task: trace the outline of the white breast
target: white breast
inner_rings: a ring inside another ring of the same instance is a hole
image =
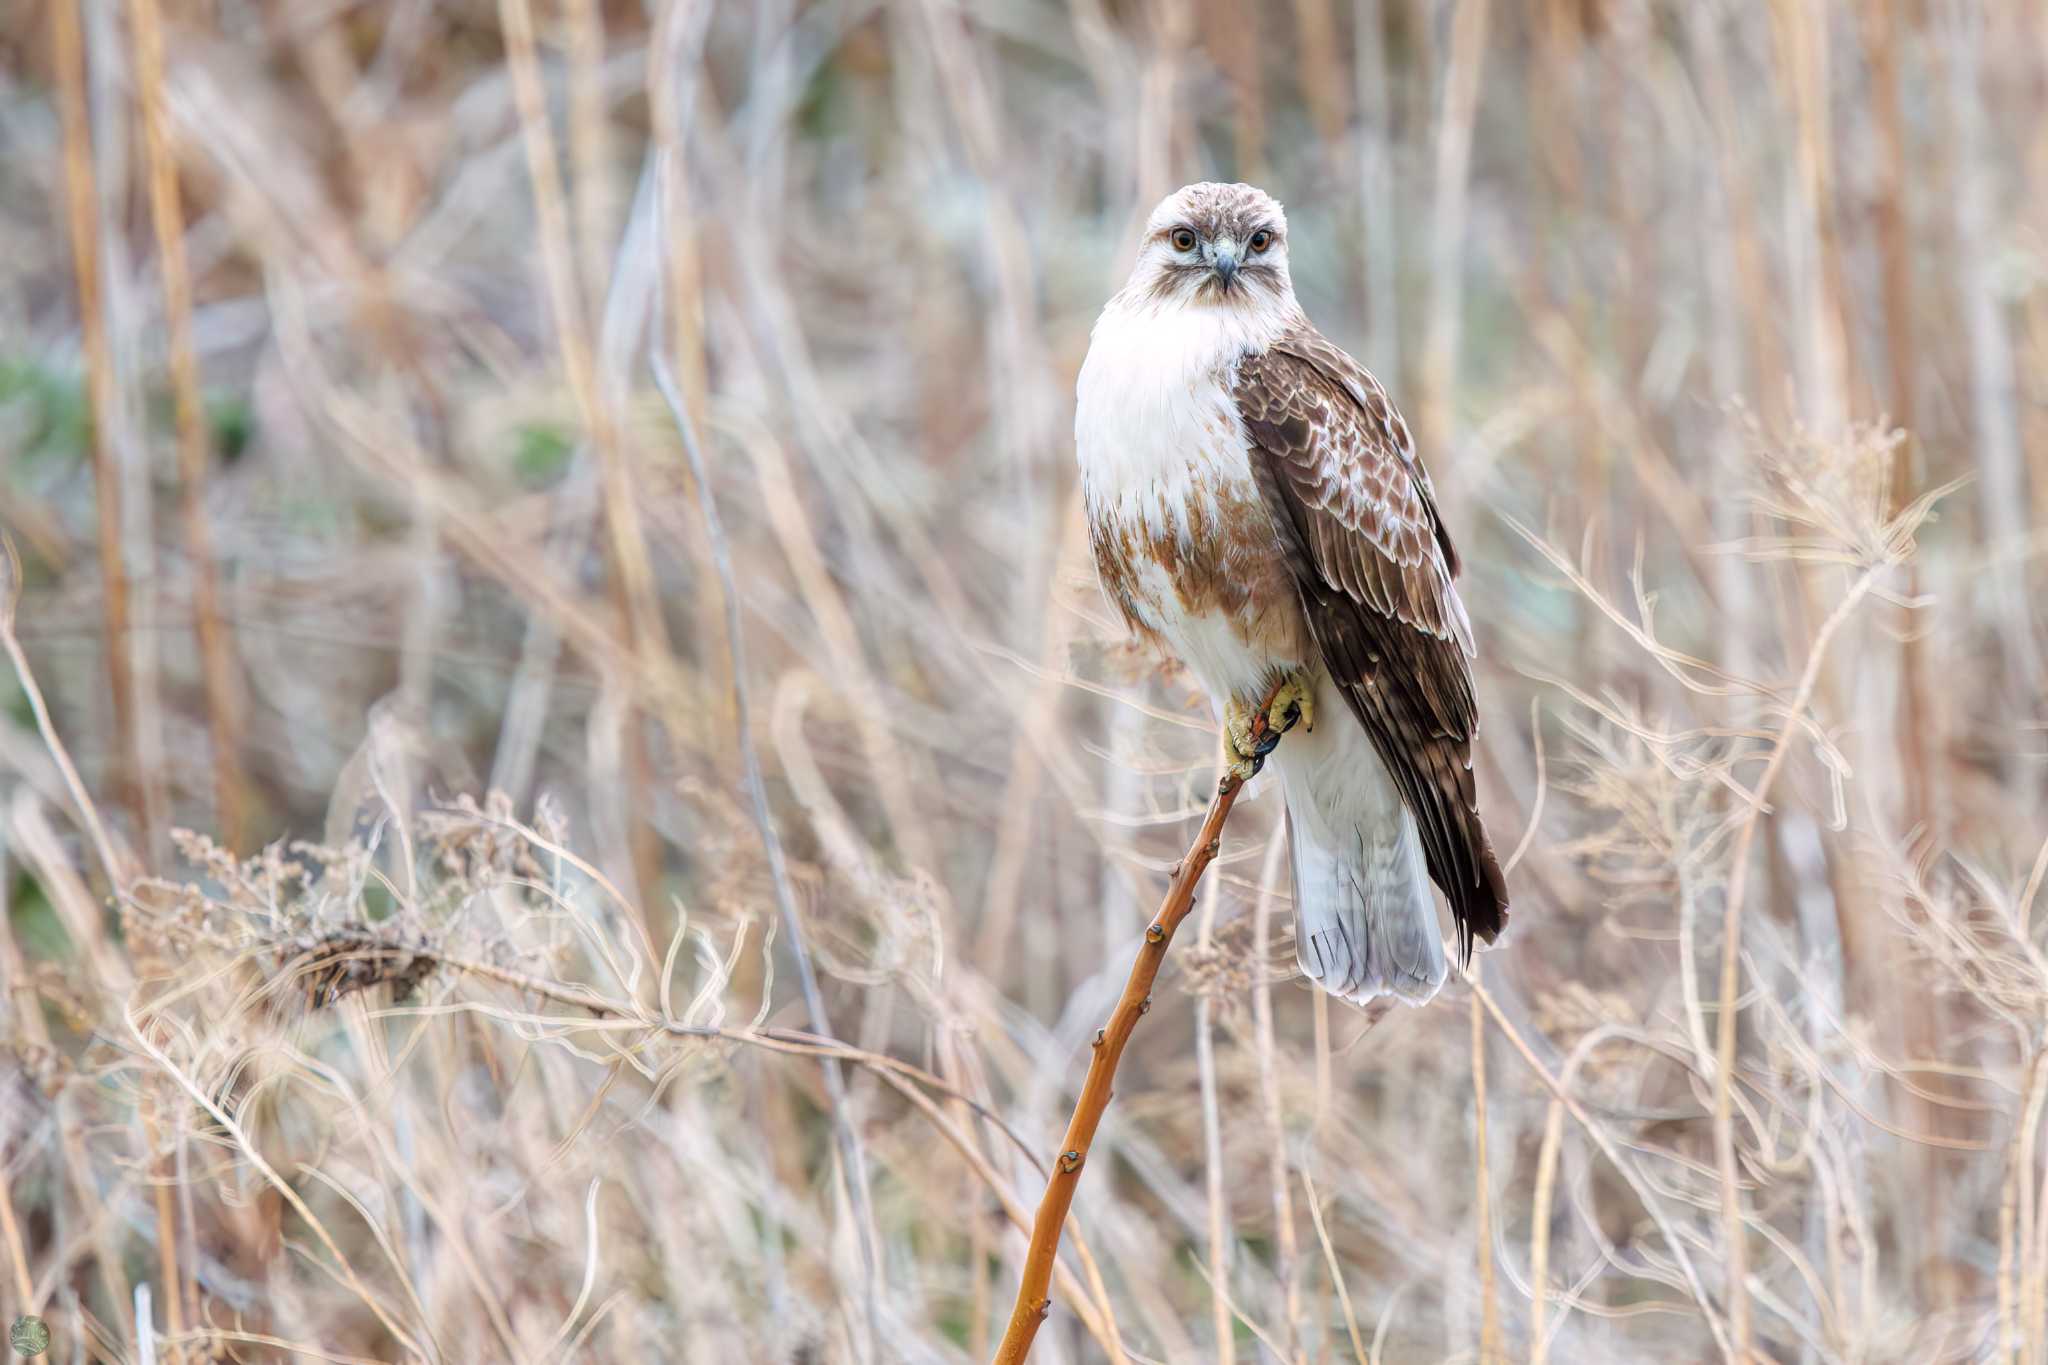
[[[1230,390],[1237,359],[1258,341],[1236,311],[1193,307],[1163,310],[1118,296],[1098,319],[1078,382],[1075,436],[1084,492],[1091,515],[1111,516],[1154,533],[1183,530],[1198,487],[1220,483],[1251,485],[1243,426]]]
[[[1194,306],[1165,308],[1119,295],[1099,319],[1077,384],[1076,440],[1084,497],[1092,529],[1129,528],[1153,544],[1171,543],[1188,555],[1190,521],[1218,525],[1224,498],[1241,507],[1260,502],[1248,459],[1248,440],[1231,390],[1239,357],[1270,342],[1271,325],[1237,310]],[[1258,689],[1275,663],[1247,646],[1239,623],[1188,612],[1165,571],[1153,563],[1143,569],[1130,608],[1216,696]]]

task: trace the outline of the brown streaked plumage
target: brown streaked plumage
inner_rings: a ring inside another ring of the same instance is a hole
[[[1285,561],[1275,554],[1264,503],[1221,480],[1198,480],[1185,526],[1161,532],[1134,518],[1108,515],[1093,528],[1091,539],[1100,583],[1130,629],[1155,646],[1164,643],[1139,606],[1149,596],[1142,569],[1146,564],[1163,565],[1177,607],[1193,615],[1217,615],[1237,623],[1244,638],[1282,658],[1301,658],[1311,646],[1295,580]]]
[[[1451,585],[1460,565],[1437,511],[1432,485],[1414,452],[1407,427],[1372,374],[1305,322],[1263,352],[1242,359],[1233,388],[1254,450],[1253,469],[1300,593],[1304,614],[1322,661],[1399,787],[1419,826],[1431,876],[1447,896],[1467,955],[1473,935],[1491,944],[1507,919],[1505,880],[1480,820],[1470,756],[1478,719],[1468,658],[1474,653],[1468,619]]]

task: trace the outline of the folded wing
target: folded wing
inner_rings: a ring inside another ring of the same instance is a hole
[[[1429,872],[1449,901],[1466,955],[1475,936],[1491,943],[1507,918],[1505,882],[1479,818],[1470,754],[1477,721],[1469,660],[1474,654],[1469,621],[1452,583],[1459,566],[1405,424],[1369,371],[1306,325],[1240,364],[1234,393],[1252,446],[1251,461],[1263,498],[1281,537],[1323,663],[1370,738],[1419,826]]]

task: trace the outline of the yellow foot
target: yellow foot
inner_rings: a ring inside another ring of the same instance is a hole
[[[1297,671],[1285,680],[1262,710],[1233,696],[1224,709],[1230,771],[1241,780],[1248,780],[1259,771],[1265,758],[1279,742],[1281,735],[1299,723],[1312,732],[1314,722],[1313,687],[1307,673]]]

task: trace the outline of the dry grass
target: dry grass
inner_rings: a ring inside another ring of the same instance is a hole
[[[1435,0],[656,4],[32,0],[0,9],[0,529],[10,546],[0,749],[0,1315],[46,1318],[57,1359],[983,1361],[995,1348],[1060,1131],[1147,919],[1212,790],[1214,736],[1189,686],[1121,645],[1092,586],[1067,435],[1073,374],[1139,214],[1184,179],[1254,175],[1288,204],[1308,309],[1406,399],[1461,544],[1482,651],[1481,792],[1516,895],[1508,937],[1431,1009],[1360,1016],[1297,981],[1270,792],[1247,790],[1090,1151],[1033,1360],[1933,1362],[2048,1358],[2048,782],[2041,586],[2048,485],[2048,53],[2033,6]]]

